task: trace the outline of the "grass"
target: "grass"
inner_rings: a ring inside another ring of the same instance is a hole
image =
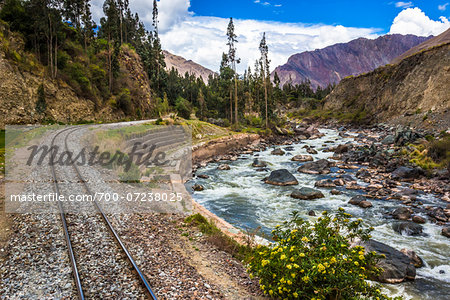
[[[216,225],[209,221],[203,216],[198,213],[187,217],[184,221],[186,225],[193,226],[197,227],[207,238],[208,242],[209,242],[218,248],[219,250],[224,251],[230,254],[234,257],[242,261],[246,260],[252,253],[253,249],[248,245],[242,245],[240,244],[230,237],[224,234]]]
[[[197,144],[203,142],[204,142],[222,137],[232,135],[237,133],[232,131],[227,128],[225,128],[212,124],[203,121],[195,120],[185,120],[183,123],[190,126],[192,130],[192,140],[193,144]]]
[[[0,172],[1,174],[5,174],[5,130],[0,130]]]

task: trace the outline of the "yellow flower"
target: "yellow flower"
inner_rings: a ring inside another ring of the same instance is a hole
[[[299,256],[301,257],[305,257],[305,254],[304,253],[300,253]]]
[[[294,263],[294,265],[293,263],[294,268],[299,268],[299,265]]]
[[[363,255],[359,255],[359,259],[362,260],[364,260],[364,256]]]
[[[273,295],[273,290],[269,290],[269,295],[273,296],[271,295]]]
[[[275,272],[273,275],[273,278],[277,277],[276,276]]]
[[[308,277],[307,275],[303,277],[302,279],[306,284],[309,280],[309,275]]]
[[[325,266],[321,264],[320,263],[317,267],[319,272],[323,272],[321,271],[325,270]]]
[[[282,260],[286,259],[286,255],[282,254],[280,258],[280,260]]]
[[[306,243],[310,241],[309,240],[307,237],[303,237],[301,240]]]
[[[296,292],[294,292],[293,295],[295,298],[298,298],[298,293]]]
[[[294,278],[295,278],[296,274],[295,273],[291,273],[291,277]]]
[[[261,264],[263,267],[268,264],[269,264],[269,260],[262,260]]]
[[[288,280],[287,279],[287,284],[290,285],[292,285],[292,281]]]
[[[337,261],[335,257],[332,257],[330,260],[331,263],[336,263]]]
[[[293,250],[294,252],[295,246],[291,246],[290,251],[292,252]]]
[[[299,231],[297,229],[293,229],[291,232],[291,234],[294,234]]]
[[[294,260],[294,257],[291,257],[290,260],[292,262],[294,262],[295,258]]]
[[[292,269],[292,265],[290,264],[289,264],[286,266],[289,270]]]
[[[345,244],[341,244],[341,248],[342,246],[343,248],[347,246]]]
[[[262,285],[260,286],[263,291],[265,289],[265,285]]]
[[[359,264],[356,260],[354,263],[357,267]]]
[[[324,246],[320,249],[323,251],[325,251],[327,249],[326,246]]]
[[[300,269],[302,270],[299,272],[304,273],[304,269]]]

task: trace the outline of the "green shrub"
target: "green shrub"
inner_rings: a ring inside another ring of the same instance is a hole
[[[379,291],[379,286],[369,284],[366,279],[378,274],[380,270],[374,266],[381,256],[373,252],[366,252],[363,246],[350,246],[353,239],[369,240],[372,228],[366,229],[362,227],[361,219],[350,221],[351,215],[346,213],[341,207],[336,215],[330,215],[325,212],[315,223],[303,220],[296,211],[291,220],[278,227],[272,232],[275,243],[270,246],[259,246],[249,262],[249,273],[260,278],[260,286],[264,293],[270,296],[285,299],[389,299]]]
[[[130,93],[128,89],[125,89],[120,95],[117,101],[117,107],[123,111],[126,115],[131,115],[133,112],[132,102],[131,100]]]
[[[38,97],[35,108],[37,113],[39,114],[43,114],[46,111],[47,107],[45,95],[44,85],[42,84],[40,84],[38,88],[37,95]]]
[[[59,50],[58,52],[57,61],[57,65],[60,70],[66,68],[67,64],[70,59],[70,57],[65,51]]]
[[[192,108],[191,104],[187,100],[180,96],[176,99],[176,101],[175,106],[176,110],[179,114],[179,115],[185,119],[190,119],[190,116],[192,112]]]

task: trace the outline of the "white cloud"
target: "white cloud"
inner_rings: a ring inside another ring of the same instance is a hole
[[[379,29],[371,28],[360,28],[346,27],[339,25],[310,25],[298,23],[287,23],[252,20],[243,20],[235,19],[235,28],[238,40],[237,47],[237,55],[241,58],[241,62],[238,66],[238,70],[241,74],[249,65],[253,69],[255,60],[259,57],[259,43],[263,33],[265,31],[269,49],[269,56],[272,70],[277,66],[285,63],[290,56],[296,53],[325,47],[337,43],[347,42],[360,37],[374,38],[378,36]],[[219,67],[222,53],[227,51],[226,40],[226,30],[229,19],[225,18],[196,16],[188,10],[190,4],[190,0],[159,0],[158,4],[160,25],[160,36],[163,49],[167,50],[172,53],[194,61],[217,72]],[[146,0],[131,0],[130,5],[133,12],[137,12],[147,28],[151,29],[152,13],[152,1]],[[93,16],[96,21],[103,15],[102,8],[103,0],[92,0],[92,6]]]
[[[440,5],[438,5],[438,9],[441,11],[445,11],[448,5],[449,5],[448,1],[447,3]]]
[[[431,20],[421,9],[417,8],[409,8],[401,11],[395,18],[389,32],[391,34],[397,33],[402,34],[414,34],[420,36],[438,35],[446,30],[450,27],[450,23],[448,19],[442,16],[439,19],[441,20]]]
[[[405,8],[409,8],[413,6],[413,3],[411,2],[406,2],[398,1],[400,2],[396,2],[395,5],[397,7]]]

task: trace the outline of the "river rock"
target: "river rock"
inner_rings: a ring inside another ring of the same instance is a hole
[[[306,149],[307,153],[312,154],[318,154],[318,151],[310,147]]]
[[[198,184],[194,184],[192,187],[193,190],[196,191],[203,191],[204,189],[204,187],[202,185]]]
[[[333,195],[341,195],[342,193],[342,192],[336,189],[334,189],[329,192]]]
[[[308,210],[308,215],[311,216],[316,216],[316,214],[314,210],[310,210],[309,212]]]
[[[392,212],[393,219],[394,218],[400,220],[408,220],[411,216],[412,212],[411,209],[404,207],[400,207],[396,209]]]
[[[222,164],[220,165],[219,165],[217,169],[220,170],[230,170],[230,166],[227,164]]]
[[[198,174],[197,176],[198,178],[207,179],[209,178],[209,176],[205,174]]]
[[[397,222],[392,224],[392,226],[393,230],[400,234],[403,234],[409,236],[418,236],[423,234],[423,227],[419,224],[418,224],[411,222]]]
[[[265,183],[269,184],[282,186],[293,185],[297,185],[298,183],[297,179],[286,169],[280,169],[271,172],[270,176],[265,178],[264,181]]]
[[[331,179],[323,179],[321,180],[320,180],[316,182],[315,183],[315,187],[328,187],[326,188],[332,187],[336,187],[336,186]]]
[[[362,208],[368,208],[373,206],[371,202],[366,200],[366,198],[365,197],[361,195],[357,195],[357,196],[352,197],[348,203],[354,205],[360,206]]]
[[[385,145],[393,144],[395,141],[395,137],[392,135],[388,135],[380,142]]]
[[[322,192],[311,188],[306,187],[302,187],[301,189],[293,191],[291,194],[291,197],[296,199],[309,200],[321,198],[325,197],[324,196]]]
[[[313,161],[313,157],[310,155],[297,155],[291,158],[292,161],[303,162]]]
[[[433,207],[435,208],[431,208],[427,213],[429,216],[441,222],[447,222],[448,219],[443,208],[439,207]]]
[[[349,151],[349,146],[345,144],[340,144],[342,145],[338,145],[334,150],[334,153],[341,154]]]
[[[324,159],[322,159],[315,161],[311,162],[307,162],[298,168],[298,171],[303,173],[312,174],[326,174],[330,173],[330,167],[333,165],[328,160]]]
[[[377,264],[377,267],[383,268],[383,272],[378,276],[373,279],[379,282],[386,283],[399,283],[408,280],[414,280],[416,275],[416,270],[411,260],[408,256],[397,250],[383,243],[374,240],[370,240],[362,244],[366,249],[368,251],[375,251],[379,254],[384,254],[386,258],[382,258]]]
[[[281,156],[285,154],[285,153],[282,149],[278,148],[274,150],[271,152],[272,155],[276,155]]]
[[[391,178],[399,180],[400,179],[415,179],[420,177],[420,176],[424,174],[423,170],[421,168],[417,167],[409,167],[401,166],[394,170],[391,175]]]
[[[412,221],[419,224],[423,224],[426,223],[425,217],[424,219],[423,217],[416,215],[415,214],[412,218]]]
[[[262,168],[266,167],[267,165],[268,164],[264,161],[262,161],[257,158],[255,158],[252,164],[253,167]]]
[[[450,238],[450,226],[447,226],[443,228],[441,232],[442,235],[448,238]]]
[[[423,267],[424,264],[422,259],[417,255],[415,251],[404,248],[399,251],[401,252],[410,258],[412,263],[416,268],[420,268]]]

